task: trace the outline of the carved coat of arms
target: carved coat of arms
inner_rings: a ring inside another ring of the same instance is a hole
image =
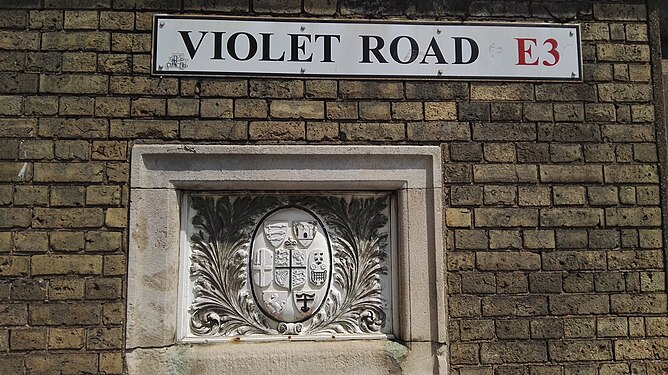
[[[318,309],[327,293],[331,271],[331,253],[329,239],[326,232],[314,216],[304,210],[296,208],[286,208],[277,211],[265,219],[259,226],[251,246],[252,261],[250,267],[253,283],[252,289],[258,303],[263,312],[276,321],[289,323],[302,321],[313,315]]]
[[[389,195],[384,192],[347,196],[288,195],[284,197],[273,195],[221,195],[193,194],[189,199],[189,221],[190,275],[192,297],[189,309],[189,334],[204,338],[262,335],[367,335],[392,332],[386,318],[391,311],[384,294],[391,295],[391,281],[388,270]]]

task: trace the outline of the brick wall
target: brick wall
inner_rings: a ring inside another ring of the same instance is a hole
[[[642,1],[498,1],[218,0],[5,0],[0,2],[0,353],[0,367],[7,374],[99,373],[118,374],[123,372],[129,157],[133,143],[162,142],[212,143],[441,144],[444,155],[451,375],[658,375],[668,373],[668,329],[657,133],[647,9]],[[584,83],[529,83],[223,78],[163,78],[149,76],[152,17],[155,12],[229,15],[423,19],[482,21],[569,22],[582,24]]]

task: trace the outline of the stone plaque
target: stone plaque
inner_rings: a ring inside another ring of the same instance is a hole
[[[184,268],[181,307],[186,311],[181,320],[184,341],[244,339],[290,339],[345,336],[350,337],[385,337],[392,332],[392,291],[390,213],[391,197],[389,193],[360,193],[340,195],[217,194],[203,193],[186,194],[184,200]]]

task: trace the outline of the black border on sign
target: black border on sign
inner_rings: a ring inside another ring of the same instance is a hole
[[[154,18],[152,36],[151,65],[151,75],[158,76],[187,77],[266,77],[300,79],[327,79],[364,80],[373,79],[396,80],[422,80],[445,81],[517,81],[534,82],[551,81],[574,82],[583,82],[583,68],[582,47],[579,24],[522,23],[502,22],[438,22],[407,20],[373,20],[351,19],[320,19],[290,18],[268,18],[224,16],[189,15],[177,15],[155,14]],[[382,75],[310,74],[254,73],[191,71],[185,73],[174,71],[158,71],[155,56],[157,49],[157,34],[159,19],[193,19],[216,20],[228,20],[262,22],[346,23],[383,24],[405,24],[443,26],[491,26],[524,27],[571,28],[575,31],[575,35],[577,42],[578,76],[574,78],[548,77],[537,78],[492,76],[431,76],[397,75],[390,76]]]

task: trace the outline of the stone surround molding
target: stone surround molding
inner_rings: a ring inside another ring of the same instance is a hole
[[[396,367],[412,373],[447,373],[447,306],[445,284],[445,253],[443,241],[441,149],[437,146],[308,146],[136,145],[132,152],[127,324],[127,366],[131,375],[149,368],[161,373],[171,373],[178,369],[187,369],[191,375],[213,371],[244,373],[279,368],[288,373],[327,366],[334,360],[341,366],[331,370],[337,373],[353,373],[360,362],[368,364],[370,373],[387,372]],[[180,243],[182,239],[180,219],[181,192],[194,190],[318,191],[335,190],[387,190],[396,192],[398,245],[396,265],[398,293],[395,302],[398,325],[394,333],[398,340],[317,341],[258,343],[254,342],[202,344],[191,345],[177,342]],[[342,356],[352,358],[348,361],[341,361]]]

